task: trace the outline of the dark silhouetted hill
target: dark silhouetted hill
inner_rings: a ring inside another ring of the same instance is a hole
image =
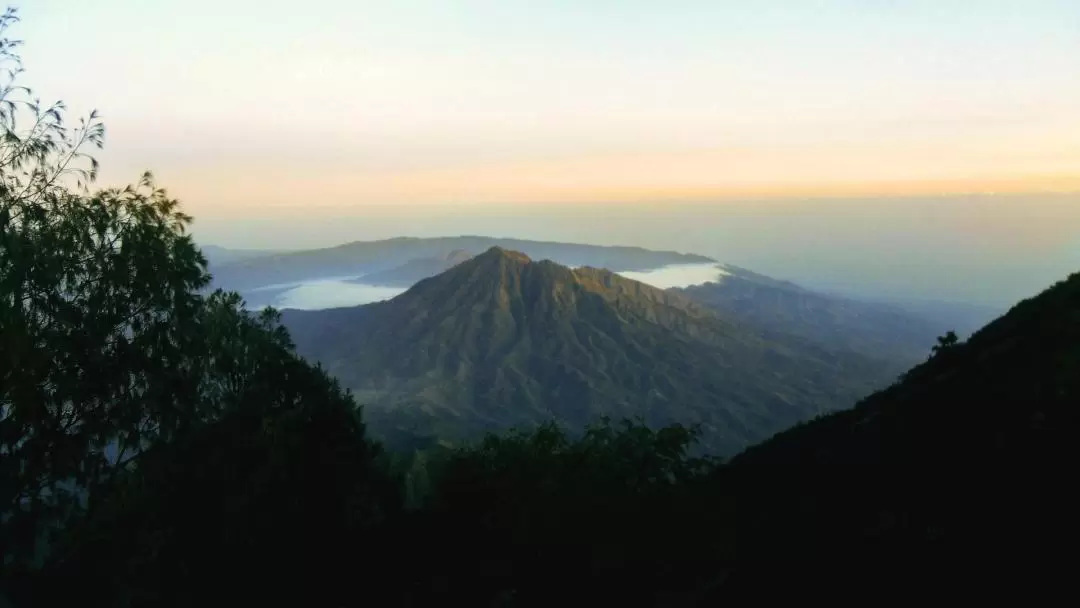
[[[752,562],[778,555],[807,563],[831,557],[879,564],[900,558],[923,567],[931,563],[954,578],[959,564],[983,564],[1017,581],[1029,565],[1069,550],[1076,538],[1076,499],[1069,483],[1077,463],[1076,410],[1080,403],[1080,273],[1019,304],[962,343],[938,349],[932,358],[911,370],[900,382],[863,400],[858,406],[793,428],[741,454],[718,475],[718,482],[738,498],[740,553]],[[895,582],[901,574],[884,568],[878,574]],[[745,577],[750,589],[763,580]],[[926,584],[926,575],[914,579]]]
[[[607,268],[614,271],[649,270],[672,264],[709,263],[716,261],[703,256],[666,251],[653,251],[636,247],[615,247],[475,236],[413,238],[405,237],[376,241],[350,243],[328,248],[292,252],[241,260],[211,268],[216,286],[241,291],[262,286],[333,277],[353,277],[396,269],[412,260],[435,257],[445,257],[458,250],[478,255],[494,246],[523,252],[535,259],[550,259],[569,266],[591,266]]]

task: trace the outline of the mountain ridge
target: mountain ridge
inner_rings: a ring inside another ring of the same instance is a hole
[[[477,254],[496,246],[523,252],[536,259],[551,259],[567,265],[595,265],[618,271],[649,270],[672,264],[715,263],[712,258],[696,254],[650,250],[639,247],[589,245],[576,243],[473,236],[430,238],[400,237],[375,241],[357,241],[331,247],[290,252],[239,260],[211,268],[216,286],[242,291],[258,287],[331,277],[353,277],[392,270],[413,259],[445,256],[457,249]]]
[[[401,265],[394,268],[363,275],[350,280],[349,282],[375,286],[398,287],[410,287],[421,280],[445,271],[452,267],[473,257],[472,253],[462,249],[456,249],[445,255],[411,259]]]
[[[868,356],[893,360],[897,375],[924,358],[937,337],[955,329],[946,323],[929,319],[888,304],[868,302],[817,292],[786,281],[778,281],[746,270],[727,266],[728,273],[716,281],[671,290],[767,333],[778,332],[800,336],[832,347],[849,349]]]
[[[728,454],[797,420],[850,403],[888,380],[888,371],[878,362],[850,353],[829,350],[800,339],[769,340],[687,298],[594,267],[571,269],[547,260],[535,261],[524,254],[495,247],[436,276],[424,279],[404,293],[384,302],[333,311],[282,311],[300,354],[319,362],[357,395],[374,429],[428,428],[430,435],[460,439],[515,426],[532,426],[553,417],[578,428],[600,415],[637,416],[659,426],[677,420],[701,423],[718,450]]]
[[[745,496],[740,524],[750,558],[762,558],[777,551],[796,558],[813,560],[826,544],[836,551],[868,556],[890,556],[913,547],[934,555],[1002,555],[1002,547],[1013,555],[1054,555],[1054,544],[1065,550],[1072,542],[1062,525],[1072,520],[1076,501],[1064,480],[1074,470],[1077,450],[1072,432],[1080,390],[1080,281],[1079,272],[1016,305],[963,342],[939,347],[935,354],[888,387],[868,396],[851,409],[795,426],[733,458],[727,480]]]

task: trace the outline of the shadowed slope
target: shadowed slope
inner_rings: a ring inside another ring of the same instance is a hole
[[[728,274],[715,282],[672,290],[712,308],[727,317],[748,324],[766,333],[794,334],[836,348],[855,351],[868,356],[893,362],[897,374],[924,359],[937,337],[955,328],[908,312],[898,307],[856,300],[809,290],[788,282],[777,281],[739,268],[727,267]]]
[[[427,279],[393,300],[351,309],[324,311],[286,311],[285,318],[303,355],[321,362],[365,403],[372,427],[391,437],[416,435],[458,439],[515,426],[530,427],[551,417],[576,429],[600,415],[643,417],[648,424],[702,423],[708,447],[730,454],[797,421],[852,403],[886,380],[884,365],[847,352],[826,349],[795,337],[769,340],[683,297],[594,268],[572,270],[549,261],[532,262],[526,255],[496,247],[435,277]]]
[[[827,554],[887,558],[906,550],[912,559],[935,558],[941,562],[965,556],[1002,564],[1019,557],[1060,555],[1076,539],[1075,510],[1078,505],[1068,483],[1077,463],[1076,408],[1080,401],[1080,277],[1079,273],[1017,306],[963,343],[942,349],[930,360],[910,371],[899,383],[864,400],[856,408],[801,425],[745,452],[734,460],[724,484],[740,491],[741,546],[745,555],[764,558],[777,553],[810,562]]]

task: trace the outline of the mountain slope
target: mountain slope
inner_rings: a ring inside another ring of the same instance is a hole
[[[234,262],[281,254],[286,252],[278,250],[231,249],[214,245],[201,245],[200,248],[202,252],[207,259],[210,266],[214,267]]]
[[[808,290],[789,282],[779,281],[736,267],[725,266],[725,274],[718,281],[673,290],[715,309],[725,316],[756,327],[765,332],[776,332],[797,335],[835,348],[851,350],[873,357],[892,360],[897,366],[897,373],[924,359],[937,337],[955,328],[929,320],[896,307],[835,296]]]
[[[1008,307],[997,307],[966,302],[892,296],[877,296],[865,294],[828,291],[818,289],[819,293],[897,308],[910,315],[920,317],[940,325],[947,326],[961,337],[965,338],[1007,312]]]
[[[412,259],[398,267],[383,271],[376,272],[360,276],[351,281],[368,285],[394,287],[409,287],[422,280],[444,272],[454,266],[471,258],[474,255],[464,250],[455,250],[444,256],[435,256]]]
[[[550,259],[565,265],[587,265],[607,268],[614,271],[646,270],[674,264],[709,263],[715,261],[703,256],[666,251],[653,251],[635,247],[613,247],[472,236],[439,238],[397,238],[379,241],[355,242],[329,248],[291,252],[237,261],[212,268],[215,286],[241,291],[257,287],[329,277],[352,277],[390,270],[419,258],[444,257],[458,249],[477,255],[494,246],[520,251],[536,259]]]
[[[603,270],[584,268],[572,270],[549,261],[534,262],[521,253],[494,248],[440,275],[424,280],[396,299],[355,308],[326,311],[285,311],[284,319],[302,355],[318,361],[356,394],[374,428],[394,437],[398,433],[456,439],[513,426],[531,426],[553,417],[577,429],[600,415],[642,417],[648,424],[702,423],[708,446],[727,455],[804,418],[845,406],[886,381],[888,372],[881,363],[847,352],[827,349],[796,337],[767,339],[677,294],[656,289]]]
[[[1067,480],[1075,474],[1078,453],[1076,409],[1080,402],[1080,273],[1017,306],[960,344],[945,348],[894,385],[871,396],[854,408],[793,428],[735,458],[722,483],[739,496],[740,532],[744,558],[765,558],[780,552],[791,559],[815,561],[829,554],[887,558],[903,552],[914,560],[920,555],[946,561],[957,556],[992,558],[1000,565],[1020,556],[1059,555],[1076,539],[1075,510],[1079,505]]]

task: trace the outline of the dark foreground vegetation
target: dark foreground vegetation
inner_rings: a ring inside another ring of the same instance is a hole
[[[79,151],[101,144],[104,132],[93,115],[76,128],[64,127],[62,107],[41,106],[10,82],[0,92],[0,455],[0,589],[15,606],[280,605],[535,605],[539,604],[710,605],[731,597],[795,590],[793,574],[839,591],[857,584],[931,585],[934,566],[949,563],[952,583],[966,578],[955,568],[1018,567],[1073,547],[1076,502],[1068,482],[1076,460],[1075,409],[1080,401],[1080,274],[1021,304],[964,343],[943,339],[928,361],[853,409],[802,425],[723,463],[691,456],[695,430],[676,426],[655,430],[633,421],[601,423],[570,435],[553,425],[487,439],[470,447],[389,453],[370,438],[355,401],[321,370],[298,358],[273,312],[248,313],[234,294],[207,293],[206,262],[185,231],[189,220],[148,177],[129,189],[88,191],[96,165]],[[15,44],[2,35],[13,21],[11,12],[0,23],[0,55],[10,68],[17,65]]]

